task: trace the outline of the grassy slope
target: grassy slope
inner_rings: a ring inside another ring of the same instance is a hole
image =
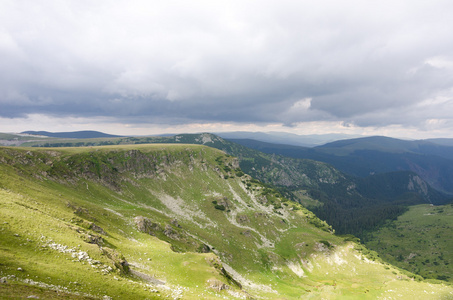
[[[453,205],[438,206],[420,205],[411,207],[407,212],[372,235],[371,240],[366,244],[380,253],[384,253],[383,258],[398,266],[410,270],[415,273],[427,278],[436,278],[453,281],[453,254],[450,249],[453,249],[453,242],[445,232],[451,233],[453,229]]]
[[[402,295],[413,298],[434,299],[453,296],[453,290],[450,286],[413,281],[396,269],[367,259],[354,244],[329,233],[327,226],[297,204],[291,203],[236,170],[237,162],[220,151],[202,146],[186,145],[133,145],[97,148],[69,148],[47,149],[0,148],[0,278],[6,278],[7,283],[0,283],[0,295],[26,298],[30,295],[66,299],[68,294],[96,298],[107,295],[115,299],[183,298],[188,299],[244,298],[248,296],[271,299],[324,298],[374,298]],[[158,232],[160,239],[137,230],[133,219],[138,216],[147,217],[164,228],[171,228],[178,238]],[[195,253],[200,244],[207,244],[214,250],[209,253]],[[242,291],[221,270],[222,265],[234,279],[242,284]],[[227,284],[231,289],[219,291],[213,287]],[[226,205],[226,210],[216,209],[213,202]],[[124,266],[124,258],[130,265],[131,273]],[[95,237],[99,238],[97,244],[88,242]]]

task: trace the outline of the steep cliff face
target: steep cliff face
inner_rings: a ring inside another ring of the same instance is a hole
[[[407,186],[407,189],[410,191],[414,191],[422,195],[427,196],[428,196],[428,186],[425,181],[423,181],[418,175],[414,175],[409,178],[409,182]]]
[[[22,296],[49,296],[48,290],[57,290],[56,298],[76,297],[115,299],[179,298],[190,299],[245,299],[250,297],[268,299],[297,299],[303,296],[319,298],[352,297],[366,294],[373,298],[391,296],[395,291],[409,297],[413,294],[425,290],[437,296],[452,293],[451,288],[440,285],[434,286],[410,280],[409,276],[379,262],[375,255],[361,246],[333,235],[331,227],[298,204],[288,201],[277,192],[245,174],[238,167],[238,160],[216,149],[195,145],[156,145],[87,148],[35,149],[0,148],[0,237],[0,293],[11,296],[20,291]]]

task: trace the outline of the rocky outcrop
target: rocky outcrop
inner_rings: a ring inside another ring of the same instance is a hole
[[[181,238],[180,234],[176,231],[175,230],[171,225],[167,224],[164,231],[163,232],[166,236],[174,240],[181,240]]]
[[[176,252],[180,252],[191,251],[201,253],[207,253],[211,251],[209,246],[195,239],[188,234],[183,230],[181,226],[176,219],[170,220],[170,224],[166,224],[164,228],[159,224],[154,222],[150,219],[142,216],[138,216],[134,218],[134,222],[138,230],[148,234],[154,236],[171,244],[171,249]]]
[[[157,232],[161,232],[163,231],[162,227],[158,224],[153,222],[149,219],[145,217],[141,216],[138,216],[134,218],[135,225],[136,225],[138,230],[149,234],[155,236]]]
[[[93,244],[99,245],[97,246],[102,246],[104,242],[103,238],[97,235],[87,234],[84,236],[84,240],[88,243]]]
[[[107,256],[113,263],[116,268],[123,274],[128,274],[130,270],[129,268],[129,264],[126,260],[123,255],[112,249],[107,247],[103,247],[105,248],[101,248],[103,254]]]
[[[106,235],[106,232],[99,226],[94,223],[91,223],[89,229],[93,230],[94,231],[103,235]]]
[[[418,176],[417,175],[413,175],[409,177],[409,182],[407,188],[410,191],[414,191],[418,193],[424,195],[422,196],[427,196],[428,194],[428,187],[427,183]]]
[[[202,244],[201,243],[197,249],[197,252],[202,253],[209,253],[211,250],[209,246],[203,243]]]

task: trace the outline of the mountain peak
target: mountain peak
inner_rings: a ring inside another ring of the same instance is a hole
[[[225,143],[225,140],[218,136],[214,134],[210,133],[198,133],[194,134],[183,134],[175,135],[174,138],[176,142],[187,143],[199,144],[208,145],[216,143]]]

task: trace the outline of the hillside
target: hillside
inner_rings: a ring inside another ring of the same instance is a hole
[[[0,294],[6,297],[61,299],[77,298],[92,299],[247,299],[352,298],[387,299],[402,296],[415,299],[436,299],[453,297],[453,287],[414,281],[403,272],[379,262],[375,255],[359,245],[332,234],[329,226],[299,205],[282,198],[278,192],[266,187],[241,172],[236,159],[212,148],[193,145],[165,145],[158,144],[87,148],[0,148]]]
[[[376,176],[362,179],[349,176],[339,171],[328,164],[308,159],[299,159],[271,154],[267,154],[221,138],[213,134],[205,133],[203,134],[183,134],[167,137],[129,137],[109,140],[89,139],[75,141],[47,142],[40,144],[47,146],[89,146],[107,144],[179,143],[196,144],[201,144],[219,149],[233,156],[238,157],[240,166],[244,172],[263,182],[278,188],[285,196],[306,206],[313,210],[322,218],[332,224],[339,233],[351,233],[361,237],[364,232],[382,224],[387,219],[392,219],[404,212],[404,205],[427,203],[443,204],[450,200],[446,196],[433,189],[422,180],[413,180],[413,172],[402,172]],[[280,146],[272,144],[260,143],[257,145]],[[384,198],[372,194],[378,191]],[[281,145],[282,149],[286,149],[286,145]]]
[[[403,171],[375,175],[363,178],[358,178],[346,175],[328,164],[308,159],[298,159],[272,154],[267,154],[221,138],[211,134],[184,134],[166,138],[168,142],[181,143],[202,144],[222,150],[231,155],[238,157],[240,166],[244,172],[263,182],[276,187],[289,198],[305,205],[330,224],[341,234],[353,234],[362,238],[367,231],[372,230],[384,223],[386,219],[392,219],[403,213],[408,205],[412,205],[424,203],[443,204],[450,202],[450,197],[434,189],[413,172]]]

